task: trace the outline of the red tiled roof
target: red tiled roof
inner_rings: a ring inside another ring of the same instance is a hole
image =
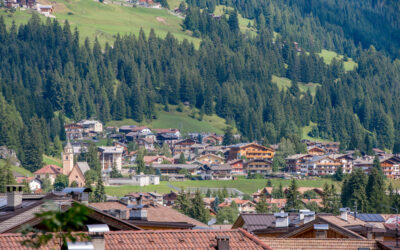
[[[305,204],[311,203],[313,202],[317,202],[315,203],[319,206],[317,207],[323,207],[323,199],[301,199],[301,201]]]
[[[241,205],[245,204],[249,202],[254,203],[248,200],[243,200],[239,198],[235,198],[231,199],[232,198],[226,198],[225,201],[218,205],[218,207],[225,207],[230,206],[233,201],[235,201],[236,204]]]
[[[105,249],[109,250],[118,249],[193,249],[209,249],[215,250],[217,245],[216,237],[229,237],[229,243],[230,249],[262,249],[273,250],[255,236],[254,236],[241,229],[234,230],[187,230],[135,231],[118,231],[108,232],[104,234],[105,242]],[[31,249],[21,245],[22,240],[28,239],[28,236],[22,236],[22,234],[2,234],[0,237],[0,245],[2,250]],[[48,244],[40,249],[60,249],[57,238],[53,238]]]
[[[162,159],[167,161],[171,163],[173,162],[173,158],[169,158],[165,156],[161,155],[163,156],[144,156],[143,159],[146,164],[148,164],[153,163],[153,162],[158,160],[159,158],[163,158]]]
[[[173,230],[169,231],[144,231],[136,232],[130,231],[105,233],[106,249],[216,249],[217,244],[216,237],[220,236],[225,236],[229,237],[229,245],[231,249],[272,249],[263,243],[256,237],[242,230]]]
[[[56,165],[47,165],[42,168],[36,171],[34,174],[53,174],[57,175],[62,173],[62,168]]]
[[[16,179],[15,179],[17,183],[22,184],[25,179],[28,183],[29,182],[35,179],[35,177],[16,177]]]

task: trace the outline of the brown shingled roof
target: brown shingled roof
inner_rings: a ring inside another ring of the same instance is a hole
[[[158,205],[152,206],[143,208],[147,211],[147,221],[156,222],[185,222],[196,226],[203,227],[208,227],[207,225],[196,220],[190,217],[185,215],[174,209],[169,207]],[[104,202],[100,203],[90,203],[90,206],[98,209],[103,211],[111,209],[115,209],[124,210],[127,212],[127,218],[129,215],[129,209],[123,204],[119,202]]]
[[[263,238],[260,240],[272,248],[278,250],[296,250],[300,249],[305,250],[315,250],[319,249],[342,250],[344,249],[349,250],[357,250],[363,248],[373,250],[378,250],[379,248],[377,242],[374,240],[369,240],[347,239],[331,239],[299,238],[284,239],[276,238]]]

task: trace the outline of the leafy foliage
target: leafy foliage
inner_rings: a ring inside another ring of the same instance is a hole
[[[85,224],[88,219],[90,212],[88,208],[80,204],[74,203],[71,208],[66,211],[46,211],[41,213],[37,213],[35,217],[41,220],[41,224],[43,229],[39,230],[32,228],[27,228],[22,232],[25,234],[31,233],[30,235],[30,239],[22,241],[22,245],[29,247],[35,248],[39,248],[44,246],[51,240],[55,238],[60,240],[62,242],[63,246],[67,246],[67,241],[75,242],[79,239],[86,239],[88,238],[85,234],[81,233],[73,233],[76,231],[81,231]]]

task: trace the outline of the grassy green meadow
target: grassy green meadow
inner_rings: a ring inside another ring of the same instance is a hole
[[[12,171],[23,175],[29,177],[30,177],[34,175],[29,171],[25,169],[22,167],[20,167],[12,165],[11,168]],[[6,161],[2,159],[0,159],[0,165],[1,167],[5,165]]]
[[[276,84],[280,90],[284,89],[285,90],[291,87],[292,86],[292,82],[290,79],[283,77],[279,77],[275,75],[272,75],[272,77],[271,81]],[[318,83],[303,83],[299,82],[298,84],[300,91],[304,92],[305,93],[309,90],[312,95],[315,96],[317,86],[322,86]]]
[[[167,193],[171,191],[177,191],[167,185],[170,184],[176,187],[181,188],[189,188],[187,187],[196,188],[204,187],[213,188],[221,188],[225,187],[230,188],[235,188],[245,193],[250,194],[266,186],[267,182],[267,179],[248,179],[240,178],[237,180],[219,181],[215,180],[199,181],[192,181],[168,182],[164,181],[159,184],[161,185],[150,185],[145,187],[133,186],[119,186],[105,187],[107,195],[118,196],[122,196],[130,192],[135,192],[139,191],[146,192],[152,192],[156,191],[159,193]],[[329,179],[318,179],[316,180],[297,180],[298,186],[309,187],[322,187],[326,183],[333,183],[333,181]],[[279,186],[280,182],[284,187],[289,185],[291,180],[275,179],[271,179],[273,186]]]
[[[163,9],[139,8],[125,7],[114,4],[102,4],[96,1],[88,0],[56,0],[57,4],[55,12],[55,16],[59,19],[69,21],[72,27],[77,26],[82,36],[88,36],[92,41],[96,36],[101,43],[112,42],[117,34],[130,34],[128,33],[138,34],[141,28],[148,34],[153,28],[158,36],[163,37],[169,32],[171,33],[179,40],[187,39],[197,45],[199,44],[200,40],[192,37],[188,34],[182,31],[181,24],[182,19],[176,16],[169,14],[167,10]]]
[[[249,22],[252,27],[254,24],[254,20],[249,19],[242,17],[238,12],[239,26],[241,31],[244,32],[249,31],[251,35],[256,35],[256,31],[254,28],[248,27]],[[217,15],[221,15],[226,14],[227,11],[232,11],[233,9],[234,8],[230,7],[223,5],[217,5],[215,8],[214,14]]]
[[[211,132],[215,133],[222,134],[227,125],[225,119],[219,117],[215,114],[211,116],[204,115],[202,120],[199,122],[199,117],[198,110],[194,109],[196,114],[194,119],[192,116],[192,110],[185,106],[183,112],[176,111],[177,106],[169,105],[169,112],[164,111],[160,105],[157,105],[157,119],[150,121],[152,122],[144,121],[139,123],[131,119],[126,119],[119,121],[112,121],[107,123],[106,126],[138,125],[145,125],[149,127],[154,129],[159,128],[176,128],[180,129],[182,133],[193,132]]]
[[[326,64],[330,64],[334,57],[335,58],[339,60],[343,59],[345,57],[342,55],[340,55],[333,51],[329,51],[324,49],[319,54],[323,59]],[[350,71],[357,67],[357,63],[355,62],[350,58],[348,58],[348,60],[343,62],[344,69],[347,71]]]
[[[68,20],[73,30],[76,26],[82,38],[89,37],[92,43],[96,37],[103,45],[107,42],[113,42],[117,34],[138,34],[142,27],[147,35],[153,28],[159,37],[165,37],[169,31],[174,37],[181,41],[186,39],[193,43],[198,48],[200,40],[183,31],[181,26],[182,18],[170,14],[164,9],[140,8],[126,7],[115,4],[104,4],[91,0],[56,0],[54,14],[60,22]],[[25,23],[32,17],[32,10],[17,10],[13,13],[0,9],[0,16],[3,16],[8,27],[14,22],[18,25]],[[44,20],[45,16],[39,15]]]
[[[323,142],[327,142],[328,140],[320,138],[317,138],[311,137],[307,134],[310,132],[311,132],[312,128],[318,124],[311,122],[310,123],[309,125],[302,128],[302,139],[305,139],[314,141]]]
[[[45,165],[54,165],[62,167],[62,163],[61,159],[60,159],[53,157],[45,155],[43,155],[43,161]]]

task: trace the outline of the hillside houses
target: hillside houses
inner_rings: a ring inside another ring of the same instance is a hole
[[[242,143],[234,145],[233,145],[228,148],[230,148],[229,153],[228,160],[238,159],[243,158],[250,160],[255,159],[273,159],[275,151],[271,148],[266,147],[258,144],[256,143]]]
[[[114,146],[99,146],[99,157],[103,171],[110,172],[114,165],[120,171],[123,165],[135,164],[138,149],[142,148],[145,152],[144,161],[147,167],[156,165],[163,174],[174,175],[178,180],[185,177],[178,172],[187,173],[177,163],[191,167],[183,167],[190,170],[188,174],[195,175],[211,180],[216,179],[233,179],[235,175],[258,175],[252,178],[274,176],[273,163],[276,151],[279,151],[279,145],[263,146],[256,142],[240,143],[232,145],[221,145],[223,136],[209,133],[190,133],[183,136],[179,129],[175,128],[155,129],[145,126],[126,125],[118,128],[108,128],[103,133],[103,125],[96,120],[85,120],[65,125],[67,138],[76,142],[81,141],[81,145],[86,141],[82,140],[89,138],[103,139],[107,138],[112,140]],[[373,165],[374,156],[355,156],[353,151],[339,153],[339,142],[317,142],[302,140],[307,149],[306,153],[289,155],[284,160],[284,167],[278,171],[285,171],[288,175],[305,176],[317,176],[334,175],[339,168],[346,174],[350,174],[354,168],[360,168],[368,175]],[[375,154],[379,156],[383,171],[388,178],[400,178],[400,158],[386,153],[382,150],[374,149]],[[228,168],[229,164],[230,172],[227,178],[218,176],[219,171],[218,167]],[[74,153],[84,152],[85,145],[79,150],[74,149]],[[181,154],[185,160],[183,164]]]

